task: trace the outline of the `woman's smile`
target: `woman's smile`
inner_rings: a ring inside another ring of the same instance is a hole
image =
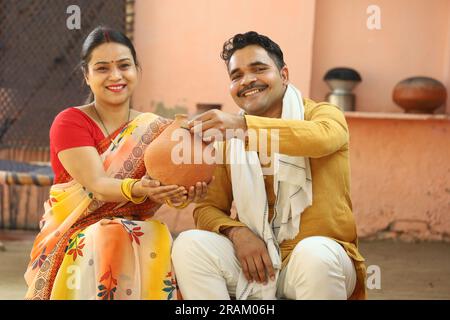
[[[115,93],[119,93],[123,91],[126,87],[128,85],[124,84],[116,84],[112,85],[106,86],[107,89]]]

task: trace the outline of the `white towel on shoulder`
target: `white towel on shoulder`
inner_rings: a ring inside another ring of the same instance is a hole
[[[233,196],[240,221],[244,223],[265,241],[271,259],[276,272],[276,280],[264,285],[256,283],[249,283],[241,270],[236,291],[236,299],[246,299],[254,291],[261,291],[263,299],[276,299],[276,285],[281,265],[281,259],[278,244],[287,239],[293,239],[299,231],[301,213],[312,204],[312,182],[310,169],[309,158],[289,156],[277,153],[273,154],[272,159],[274,167],[274,189],[276,196],[275,217],[271,226],[268,220],[268,204],[263,175],[263,171],[257,152],[253,151],[245,151],[244,142],[240,139],[231,139],[227,144],[227,157],[230,161]],[[282,119],[304,120],[304,108],[300,92],[293,85],[288,85],[283,101]]]

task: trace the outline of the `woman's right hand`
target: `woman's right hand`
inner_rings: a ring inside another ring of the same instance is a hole
[[[160,204],[164,204],[167,199],[169,199],[174,202],[180,202],[185,198],[187,194],[187,190],[183,187],[175,185],[161,186],[161,183],[157,180],[153,180],[146,175],[141,178],[140,183],[140,187],[142,188],[144,195],[146,195],[153,201]]]

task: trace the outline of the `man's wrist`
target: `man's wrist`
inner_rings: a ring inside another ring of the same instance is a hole
[[[245,227],[243,226],[235,226],[227,228],[221,233],[223,234],[231,241],[233,242],[234,236],[236,232],[237,231],[241,228]]]
[[[247,145],[248,137],[248,133],[247,131],[248,129],[246,120],[245,115],[238,115],[239,118],[237,126],[235,128],[234,138],[237,138],[243,140]]]
[[[247,131],[248,127],[247,126],[247,122],[245,116],[246,115],[241,115],[241,129],[244,129],[242,130]]]

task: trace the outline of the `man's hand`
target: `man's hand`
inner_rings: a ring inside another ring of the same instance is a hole
[[[216,109],[214,109],[201,114],[193,118],[187,125],[192,133],[201,133],[203,139],[207,141],[216,140],[224,140],[242,136],[244,139],[247,128],[245,117],[243,115],[227,113]]]
[[[265,243],[261,238],[256,235],[247,227],[232,227],[225,230],[224,233],[233,243],[236,255],[241,264],[242,269],[246,278],[250,282],[255,281],[259,283],[267,284],[268,276],[271,280],[275,280],[275,274],[271,260]]]

